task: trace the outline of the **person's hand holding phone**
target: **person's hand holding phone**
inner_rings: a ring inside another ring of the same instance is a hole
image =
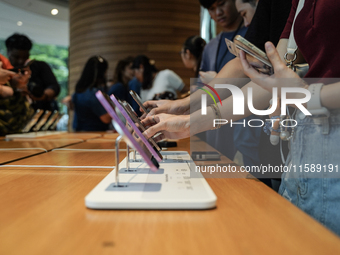
[[[294,71],[287,67],[280,57],[278,52],[275,47],[271,42],[267,42],[265,45],[267,55],[269,59],[273,66],[274,74],[268,75],[259,72],[251,66],[247,60],[245,52],[240,51],[240,57],[243,68],[246,75],[254,82],[263,88],[272,93],[272,88],[274,87],[278,88],[278,92],[280,97],[281,87],[295,87],[308,88],[308,86]],[[299,93],[290,93],[292,94],[296,94],[295,96],[300,97]]]
[[[25,67],[24,69],[19,69],[19,72],[14,75],[11,81],[11,86],[16,89],[16,90],[21,92],[28,93],[27,85],[31,76],[31,71],[29,67]]]

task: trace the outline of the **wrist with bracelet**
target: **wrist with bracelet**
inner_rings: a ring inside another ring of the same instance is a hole
[[[213,104],[210,105],[210,106],[212,109],[214,113],[215,117],[215,119],[221,119],[221,114],[219,109],[217,105]],[[211,129],[213,130],[218,129],[223,125],[219,122],[216,126]]]
[[[320,99],[321,94],[321,90],[324,85],[323,83],[313,83],[315,84],[310,84],[308,88],[311,94],[311,98],[307,103],[307,110],[312,114],[311,118],[327,118],[331,115],[330,114],[329,110],[325,107],[322,106],[321,101],[321,97]]]

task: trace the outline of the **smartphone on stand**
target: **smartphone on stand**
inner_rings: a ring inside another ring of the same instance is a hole
[[[162,155],[152,147],[150,143],[144,136],[135,124],[123,107],[118,101],[113,94],[110,97],[112,101],[124,117],[128,123],[137,135],[142,141],[146,147],[151,153],[158,162],[162,161]]]
[[[137,93],[135,91],[131,90],[130,90],[129,94],[130,92],[130,94],[133,98],[143,111],[145,113],[149,113],[149,110],[144,107],[141,99]]]
[[[152,161],[147,155],[147,154],[135,138],[129,131],[127,128],[120,119],[117,114],[115,110],[115,106],[114,104],[106,94],[104,94],[100,91],[96,92],[96,96],[100,102],[112,118],[114,120],[113,123],[115,129],[124,139],[128,144],[131,147],[137,150],[144,160],[148,165],[152,171],[157,171],[158,167],[159,169],[159,164],[154,160]]]
[[[139,128],[140,126],[141,132],[144,132],[146,130],[145,126],[141,123],[133,109],[130,104],[125,101],[121,102],[120,103],[129,116],[136,125],[137,123]],[[147,140],[154,146],[154,147],[158,152],[162,150],[161,149],[157,144],[152,137]]]

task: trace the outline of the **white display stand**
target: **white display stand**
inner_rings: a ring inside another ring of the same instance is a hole
[[[15,134],[6,135],[5,139],[6,138],[7,139],[24,138],[22,139],[31,138],[40,138],[45,136],[58,135],[67,133],[67,131],[41,131],[37,132],[31,132],[27,133]]]
[[[155,172],[151,171],[146,163],[142,162],[140,155],[137,155],[135,159],[131,159],[133,154],[130,154],[130,159],[129,170],[127,170],[127,157],[119,165],[119,186],[116,185],[116,171],[115,169],[106,176],[85,198],[85,203],[86,207],[94,209],[207,209],[215,207],[217,198],[201,173],[195,173],[195,165],[188,153],[184,151],[162,152],[164,160],[160,163],[159,171]]]

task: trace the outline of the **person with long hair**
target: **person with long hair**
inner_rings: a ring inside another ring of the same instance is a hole
[[[104,131],[109,129],[109,123],[111,122],[111,118],[95,96],[95,93],[99,90],[105,92],[106,84],[106,72],[108,68],[108,63],[102,56],[92,56],[86,63],[81,76],[76,85],[75,92],[72,97],[72,101],[74,105],[75,115],[73,127],[77,131]]]
[[[121,100],[129,101],[129,82],[133,79],[134,75],[134,70],[132,69],[132,65],[134,58],[132,57],[128,57],[126,58],[121,60],[117,63],[114,74],[112,82],[113,82],[113,84],[109,89],[108,95],[109,93],[109,95],[113,94]]]
[[[198,77],[201,63],[203,50],[206,44],[205,40],[199,36],[198,35],[194,35],[187,38],[182,47],[181,54],[182,61],[186,68],[191,69],[195,72],[195,77]]]
[[[134,59],[133,66],[137,80],[142,84],[141,97],[142,101],[145,101],[153,99],[155,95],[166,92],[169,92],[173,94],[174,98],[177,98],[177,92],[185,92],[185,88],[186,89],[182,80],[178,75],[171,70],[167,69],[160,71],[155,67],[155,63],[146,56],[144,55],[139,55]]]

